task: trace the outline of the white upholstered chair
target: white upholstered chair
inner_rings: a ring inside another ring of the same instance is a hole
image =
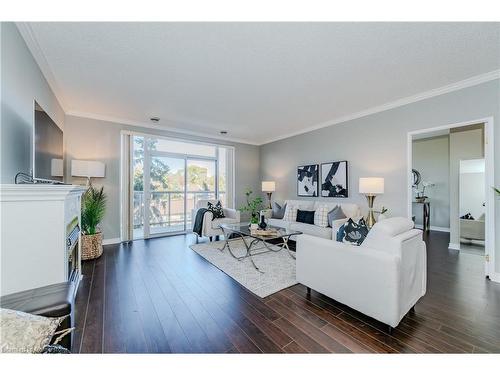
[[[388,325],[390,331],[397,326],[405,315],[426,292],[426,246],[420,230],[413,229],[413,222],[407,218],[397,217],[384,220],[375,224],[360,247],[305,234],[297,237],[296,276],[298,282],[356,310]]]
[[[238,210],[227,208],[223,208],[223,210],[225,217],[221,218],[213,219],[213,215],[212,212],[207,211],[204,215],[202,230],[202,237],[208,237],[211,241],[214,236],[218,236],[224,234],[220,228],[220,224],[225,223],[240,223],[240,213]],[[202,199],[198,201],[196,205],[195,209],[192,210],[192,225],[194,226],[196,216],[197,212],[200,208],[207,208],[209,202],[215,205],[219,201],[215,199],[211,200]]]

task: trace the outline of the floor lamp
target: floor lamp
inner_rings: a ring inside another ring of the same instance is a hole
[[[269,204],[269,208],[272,208],[271,200],[272,194],[275,190],[275,182],[273,181],[262,181],[262,191],[267,193]]]

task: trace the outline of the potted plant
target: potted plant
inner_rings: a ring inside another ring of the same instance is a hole
[[[239,210],[243,212],[249,212],[251,217],[250,220],[250,225],[252,229],[257,229],[259,221],[259,215],[260,211],[263,207],[263,198],[258,196],[253,198],[250,196],[254,193],[249,189],[245,192],[246,198],[246,205],[242,206]]]
[[[381,221],[385,219],[387,219],[387,215],[386,214],[388,211],[389,210],[385,207],[383,205],[379,213],[378,218],[378,219],[376,220]]]
[[[81,256],[82,260],[93,259],[97,258],[102,255],[103,250],[102,245],[102,233],[100,230],[99,226],[104,216],[106,205],[106,196],[103,191],[103,187],[96,189],[91,184],[82,197],[82,209],[81,216],[82,234],[81,238],[82,244],[81,246],[82,252]]]
[[[425,194],[425,192],[426,188],[430,188],[435,186],[435,183],[429,182],[424,181],[422,184],[423,187],[421,191],[418,188],[418,184],[415,190],[416,192],[416,196],[415,198],[416,202],[421,203],[426,202],[424,201],[428,198]]]

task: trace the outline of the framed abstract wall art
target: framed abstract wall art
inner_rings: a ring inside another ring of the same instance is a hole
[[[301,197],[318,197],[319,179],[319,164],[314,164],[312,165],[298,166],[297,171],[297,195]]]
[[[335,162],[321,163],[321,197],[327,197],[348,198],[348,161],[337,161]]]

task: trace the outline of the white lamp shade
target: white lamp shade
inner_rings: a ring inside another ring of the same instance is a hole
[[[105,164],[101,162],[97,161],[72,160],[71,167],[71,172],[72,176],[81,177],[85,177],[89,178],[94,177],[105,177]]]
[[[51,176],[58,177],[63,177],[63,159],[51,159]]]
[[[273,181],[262,181],[262,191],[265,192],[274,192],[275,190],[275,182]]]
[[[384,192],[384,178],[374,177],[365,177],[363,178],[359,178],[359,193],[365,194],[369,194],[373,195],[378,194],[383,194]]]

